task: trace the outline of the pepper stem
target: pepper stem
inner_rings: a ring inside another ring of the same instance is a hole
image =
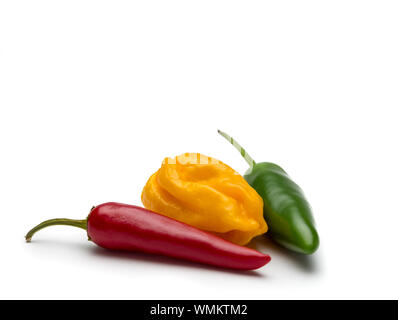
[[[256,164],[254,160],[251,157],[239,143],[230,136],[224,132],[223,132],[220,130],[218,130],[218,133],[231,143],[240,153],[242,156],[244,158],[251,168]]]
[[[47,220],[41,223],[29,231],[25,236],[26,242],[30,242],[34,234],[38,231],[42,229],[50,226],[59,225],[64,225],[76,227],[86,230],[87,230],[87,219],[82,220],[78,220],[66,219],[62,218],[60,219],[53,219]]]

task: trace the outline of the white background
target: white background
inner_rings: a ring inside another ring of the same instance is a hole
[[[0,1],[0,216],[0,298],[45,298],[176,299],[373,298],[397,298],[398,154],[397,148],[398,66],[398,1],[124,1],[13,1]],[[56,217],[85,218],[91,206],[110,201],[140,204],[140,193],[147,179],[160,165],[163,158],[187,152],[198,152],[218,158],[243,174],[247,166],[237,152],[216,133],[218,127],[239,141],[258,162],[269,161],[278,163],[301,185],[313,207],[321,239],[320,250],[312,257],[295,256],[259,238],[252,244],[262,251],[270,253],[273,259],[269,265],[255,272],[239,273],[140,254],[110,253],[88,242],[82,230],[64,227],[43,230],[29,245],[24,242],[24,235],[29,228],[45,219]]]

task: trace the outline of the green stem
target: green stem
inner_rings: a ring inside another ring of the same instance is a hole
[[[218,133],[231,143],[240,153],[242,156],[244,158],[251,168],[256,164],[254,160],[251,157],[239,143],[230,136],[224,132],[218,130]]]
[[[41,223],[32,229],[26,234],[25,238],[27,242],[30,242],[34,234],[38,231],[42,229],[50,226],[59,225],[64,225],[76,227],[86,230],[87,230],[87,219],[83,220],[78,220],[66,219],[63,218],[59,219],[53,219],[47,220]]]

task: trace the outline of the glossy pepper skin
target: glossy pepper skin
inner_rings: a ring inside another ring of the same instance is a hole
[[[137,206],[111,202],[102,204],[92,209],[86,220],[55,219],[46,221],[31,230],[26,236],[26,241],[30,241],[34,233],[43,228],[53,225],[70,225],[87,230],[88,238],[101,247],[113,250],[136,251],[167,256],[225,268],[248,270],[260,268],[270,261],[270,257],[255,250],[239,246],[211,234]]]
[[[266,162],[260,163],[255,163],[242,147],[232,138],[224,132],[219,131],[219,133],[238,149],[250,166],[249,170],[245,173],[244,177],[249,184],[257,191],[264,201],[264,217],[268,224],[269,228],[268,236],[283,247],[296,252],[304,254],[311,254],[315,252],[319,246],[319,237],[316,228],[311,208],[301,189],[288,175],[281,167],[273,163]]]
[[[211,232],[229,241],[242,245],[247,244],[253,237],[265,233],[268,228],[263,216],[263,201],[257,193],[245,180],[241,175],[219,160],[196,153],[188,153],[172,158],[166,158],[157,172],[151,176],[143,189],[141,199],[146,208],[203,230]]]

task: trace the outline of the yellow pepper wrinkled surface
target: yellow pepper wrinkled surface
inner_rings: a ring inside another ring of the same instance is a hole
[[[175,219],[203,230],[210,231],[227,240],[242,245],[246,244],[254,237],[264,233],[269,229],[263,217],[263,200],[257,193],[244,179],[241,175],[225,164],[218,160],[196,153],[187,153],[173,158],[166,158],[163,162],[161,168],[150,177],[143,190],[141,198],[145,207],[150,210]]]

